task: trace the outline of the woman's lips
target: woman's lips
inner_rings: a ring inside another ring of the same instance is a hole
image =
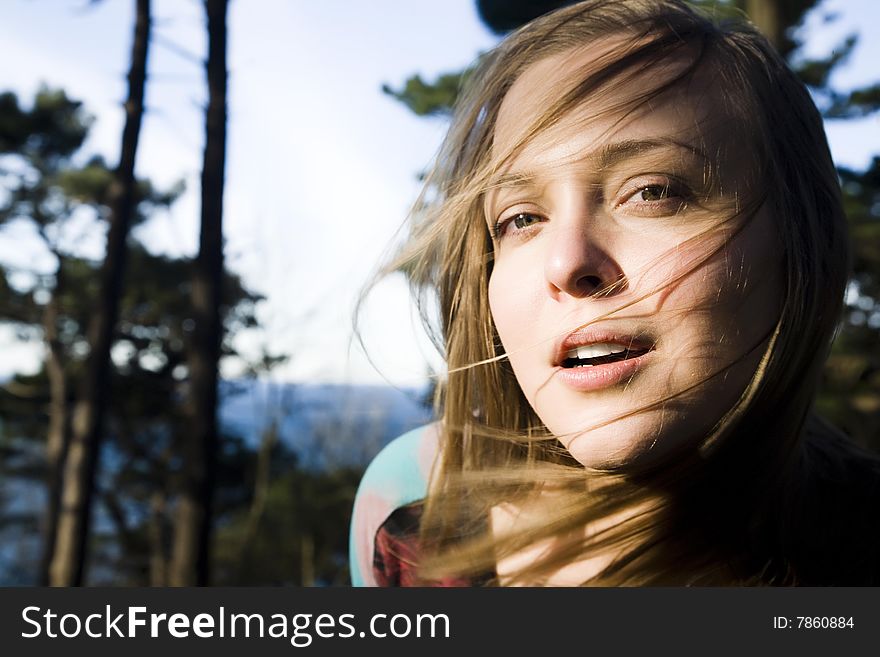
[[[568,357],[570,351],[582,346],[597,345],[618,345],[623,349],[631,351],[649,351],[655,348],[656,341],[650,335],[644,332],[614,331],[596,327],[584,327],[569,334],[556,346],[551,362],[555,366],[561,366]]]
[[[563,385],[580,392],[590,392],[626,383],[634,377],[640,368],[649,363],[652,356],[653,349],[637,356],[619,361],[602,364],[566,368],[558,365],[554,374]]]

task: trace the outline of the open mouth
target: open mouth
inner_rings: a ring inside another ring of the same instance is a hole
[[[573,348],[566,352],[566,357],[561,361],[561,366],[566,369],[584,367],[590,367],[633,359],[648,353],[651,348],[631,347],[608,343],[597,343]]]

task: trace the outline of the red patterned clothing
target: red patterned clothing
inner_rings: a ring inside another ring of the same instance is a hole
[[[464,578],[449,577],[431,581],[422,581],[418,575],[418,564],[420,551],[418,532],[423,506],[421,502],[396,509],[378,530],[375,539],[375,549],[373,559],[373,574],[377,586],[392,587],[432,586],[439,587],[462,587],[478,585],[483,582]]]
[[[468,586],[484,584],[488,579],[445,578],[437,581],[422,581],[417,575],[420,551],[419,540],[419,527],[430,474],[438,452],[438,436],[434,424],[410,432],[392,441],[374,459],[365,473],[358,490],[353,509],[350,536],[350,566],[352,585],[358,586]]]

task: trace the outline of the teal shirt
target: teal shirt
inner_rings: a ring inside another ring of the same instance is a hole
[[[376,586],[373,574],[373,560],[376,534],[387,518],[397,509],[426,498],[430,474],[437,452],[437,432],[434,425],[427,425],[411,431],[395,439],[379,452],[367,468],[356,493],[350,528],[349,553],[352,586]]]

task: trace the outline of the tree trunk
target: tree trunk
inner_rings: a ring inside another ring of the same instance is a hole
[[[315,566],[314,543],[313,535],[304,530],[306,532],[301,535],[301,580],[300,585],[304,587],[313,587],[315,582]]]
[[[191,298],[195,324],[188,356],[190,389],[187,411],[190,429],[184,449],[183,486],[176,510],[174,545],[170,577],[172,586],[205,585],[209,584],[210,542],[212,527],[213,497],[218,439],[216,422],[218,369],[222,332],[220,310],[223,267],[222,202],[225,163],[227,70],[226,63],[226,30],[227,0],[206,0],[208,32],[208,56],[206,64],[209,99],[206,115],[206,133],[201,185],[201,219],[199,252],[195,262]]]
[[[134,166],[142,117],[148,47],[150,36],[150,0],[136,0],[136,19],[130,69],[128,76],[129,88],[120,160],[110,191],[110,211],[106,255],[101,271],[100,293],[88,332],[90,350],[81,389],[73,416],[73,434],[64,471],[64,482],[55,551],[50,569],[50,583],[57,586],[82,585],[85,572],[92,500],[100,446],[110,370],[110,350],[117,317],[126,257],[126,243],[135,203]]]
[[[50,391],[49,416],[46,451],[47,469],[47,502],[43,528],[43,540],[39,576],[40,586],[47,586],[50,582],[49,572],[54,553],[60,505],[64,465],[70,444],[70,411],[68,401],[68,384],[64,366],[63,348],[58,335],[58,320],[60,299],[64,291],[64,275],[61,255],[55,252],[59,263],[52,296],[45,308],[43,318],[44,341],[47,347],[46,368]]]
[[[777,0],[745,0],[745,10],[750,19],[761,32],[777,49],[781,48],[782,42],[784,35],[784,28],[781,21],[780,10]]]
[[[150,555],[150,586],[157,587],[163,587],[168,585],[168,557],[169,541],[166,510],[166,496],[164,491],[155,491],[151,497],[149,529]]]
[[[236,561],[237,567],[237,583],[243,584],[242,576],[249,551],[257,535],[260,522],[265,511],[271,480],[271,464],[272,452],[279,440],[278,421],[274,419],[269,426],[264,430],[257,458],[253,496]]]

